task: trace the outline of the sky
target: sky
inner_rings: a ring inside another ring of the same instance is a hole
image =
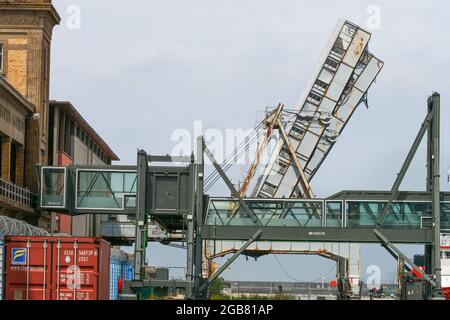
[[[313,191],[321,198],[346,189],[389,190],[425,116],[427,97],[434,91],[441,92],[442,110],[441,157],[442,190],[450,190],[446,177],[450,162],[449,142],[450,130],[445,124],[450,117],[449,96],[445,90],[450,84],[449,21],[450,2],[435,0],[431,6],[427,1],[372,1],[220,0],[135,0],[131,1],[103,0],[54,0],[54,4],[63,19],[53,34],[51,73],[51,99],[70,101],[121,158],[120,164],[133,164],[136,160],[136,149],[143,148],[152,154],[168,154],[173,148],[172,133],[179,128],[193,131],[195,121],[201,121],[205,129],[248,129],[253,127],[261,111],[280,102],[291,108],[296,105],[318,61],[323,48],[339,18],[345,18],[372,31],[370,51],[385,62],[385,66],[369,93],[369,110],[362,106],[357,110],[312,182]],[[255,261],[239,258],[224,275],[226,279],[288,281],[293,279],[311,280],[327,275],[334,264],[319,257],[301,256],[278,256],[280,263],[271,255]],[[393,281],[395,274],[395,262],[379,245],[364,245],[362,249],[362,277],[366,278],[369,265],[381,266],[383,281]],[[150,265],[182,266],[186,263],[184,251],[151,244],[148,253]],[[425,183],[425,150],[422,144],[402,185],[401,190],[423,190]],[[410,256],[423,248],[402,246]],[[227,189],[220,185],[214,192],[227,196]]]

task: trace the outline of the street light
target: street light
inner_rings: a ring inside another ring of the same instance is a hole
[[[38,113],[34,113],[29,116],[24,119],[26,120],[36,120],[40,118],[40,114]]]

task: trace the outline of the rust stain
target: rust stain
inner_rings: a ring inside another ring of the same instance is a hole
[[[361,37],[359,40],[359,43],[357,47],[355,48],[354,53],[354,54],[358,56],[359,55],[360,55],[364,47],[364,38]]]

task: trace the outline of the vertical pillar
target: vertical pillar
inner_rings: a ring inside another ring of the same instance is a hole
[[[10,181],[11,177],[11,143],[12,141],[10,137],[2,137],[1,140],[1,152],[2,150],[1,159],[1,178],[5,180]]]
[[[433,198],[432,202],[433,224],[433,248],[432,261],[433,271],[438,288],[434,294],[434,296],[440,296],[441,280],[440,232],[441,230],[440,219],[440,147],[440,95],[436,92],[428,99],[428,105],[432,107],[433,116],[432,127],[432,136],[433,148],[432,161],[433,167],[432,186]]]
[[[196,175],[194,155],[192,155],[191,158],[190,168],[191,190],[191,211],[188,215],[186,221],[187,219],[187,260],[186,275],[186,279],[188,283],[186,290],[186,298],[191,299],[195,296],[193,295],[194,265],[195,247],[194,242],[194,225],[195,221],[194,221],[196,206]]]
[[[204,292],[199,292],[199,288],[202,286],[203,282],[202,276],[203,250],[203,245],[201,237],[201,229],[203,225],[203,198],[204,176],[204,141],[202,136],[199,136],[197,140],[197,148],[196,171],[196,206],[194,224],[195,222],[195,246],[194,253],[195,251],[194,272],[195,292],[197,297],[205,297]]]
[[[16,157],[15,160],[15,176],[16,184],[20,186],[24,186],[24,147],[20,145],[16,145],[15,148]]]
[[[137,156],[137,182],[136,205],[136,224],[135,247],[135,261],[134,280],[144,280],[144,269],[146,241],[146,230],[147,226],[146,203],[146,186],[147,164],[147,153],[143,150],[139,150]]]

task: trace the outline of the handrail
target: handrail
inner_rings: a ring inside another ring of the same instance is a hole
[[[0,178],[0,195],[18,204],[23,206],[32,207],[32,193],[28,188],[24,188],[4,179]]]

